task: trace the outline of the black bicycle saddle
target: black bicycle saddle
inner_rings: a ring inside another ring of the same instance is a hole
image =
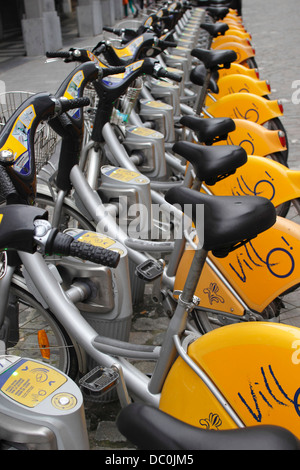
[[[183,422],[151,406],[138,403],[133,403],[122,409],[117,418],[117,425],[120,432],[130,441],[142,450],[299,450],[299,440],[289,431],[279,426],[263,425],[227,430],[209,430],[198,428]]]
[[[220,20],[224,19],[229,12],[229,8],[225,6],[221,6],[215,5],[217,6],[210,6],[205,8],[206,10],[209,14],[212,17],[216,20]]]
[[[222,140],[226,140],[229,133],[235,130],[236,126],[234,120],[226,117],[205,119],[197,116],[183,116],[179,122],[184,126],[192,130],[196,133],[199,142],[204,143],[207,145],[210,145],[214,142]]]
[[[235,172],[237,168],[243,165],[247,162],[247,155],[245,151],[242,147],[231,145],[226,145],[211,147],[184,141],[179,141],[174,144],[173,151],[182,156],[192,164],[196,173],[197,178],[209,185],[213,185],[218,181]]]
[[[191,50],[191,55],[202,61],[207,69],[212,69],[221,65],[225,67],[225,68],[229,68],[231,63],[237,60],[237,55],[234,51],[229,49],[219,50],[208,50],[199,48],[195,48]]]
[[[202,23],[200,24],[200,28],[203,29],[208,32],[211,36],[215,38],[219,36],[220,35],[224,35],[225,33],[229,28],[229,26],[225,23],[220,23]]]
[[[204,204],[204,218],[203,222],[204,226],[203,230],[204,234],[203,248],[207,251],[212,251],[213,255],[217,257],[225,257],[229,253],[271,227],[276,221],[276,212],[274,206],[268,199],[257,196],[217,196],[204,194],[184,187],[177,187],[169,190],[165,195],[165,200],[171,204],[178,204],[184,212],[185,206],[191,208],[191,216],[197,228],[197,205]]]

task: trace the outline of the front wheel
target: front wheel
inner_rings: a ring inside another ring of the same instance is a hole
[[[7,313],[10,323],[10,332],[7,347],[7,353],[18,356],[34,359],[43,362],[60,370],[74,380],[78,372],[78,363],[75,345],[63,327],[51,312],[43,307],[32,295],[23,288],[13,283],[10,288],[9,303]]]

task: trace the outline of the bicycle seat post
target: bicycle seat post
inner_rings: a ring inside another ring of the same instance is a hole
[[[205,101],[212,73],[210,69],[207,69],[205,80],[202,87],[201,88],[198,93],[196,100],[195,106],[194,108],[195,114],[199,116],[204,106]]]

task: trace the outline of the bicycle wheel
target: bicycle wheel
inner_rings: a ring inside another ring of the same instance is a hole
[[[8,312],[8,316],[12,317],[12,310],[14,318],[18,317],[18,322],[14,322],[15,326],[11,328],[7,347],[7,353],[13,355],[35,359],[46,363],[55,367],[60,370],[71,378],[75,380],[78,370],[78,363],[75,346],[71,339],[63,327],[49,310],[47,310],[28,292],[23,288],[15,284],[11,284]]]
[[[273,300],[264,310],[261,314],[262,321],[268,321],[285,324],[293,326],[300,327],[300,286],[297,285],[285,292],[279,297]],[[228,317],[221,313],[217,314],[202,310],[194,310],[192,313],[192,318],[197,329],[200,333],[204,334],[216,328],[224,326],[241,321],[239,318]]]
[[[84,230],[90,230],[94,231],[95,227],[92,222],[93,221],[88,221],[84,215],[80,213],[80,211],[64,203],[62,206],[62,208],[59,225],[57,228],[62,231],[68,228],[80,228]],[[37,206],[44,209],[48,211],[49,215],[48,221],[52,222],[53,211],[55,203],[51,197],[40,193],[37,193],[35,201]]]
[[[221,312],[219,313],[209,312],[204,310],[196,309],[192,312],[193,321],[196,327],[200,333],[204,334],[217,328],[242,321],[246,320],[241,320],[237,317],[235,318],[232,316],[227,316]],[[267,321],[277,321],[276,318],[279,321],[281,302],[276,300],[276,299],[268,305],[261,314],[262,320]]]

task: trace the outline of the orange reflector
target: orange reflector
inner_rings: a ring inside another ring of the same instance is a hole
[[[50,359],[50,350],[49,346],[50,346],[47,334],[45,330],[39,330],[38,333],[38,341],[41,354],[44,359]]]

